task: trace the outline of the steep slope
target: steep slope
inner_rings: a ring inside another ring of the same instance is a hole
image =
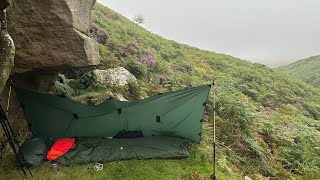
[[[96,95],[109,91],[120,94],[130,100],[145,98],[161,92],[180,89],[212,82],[214,78],[217,85],[215,89],[217,96],[218,165],[219,179],[244,179],[240,176],[248,175],[254,179],[263,179],[263,177],[274,177],[281,179],[301,178],[306,179],[320,179],[320,90],[304,82],[287,77],[263,65],[252,63],[230,56],[202,50],[165,39],[146,30],[117,13],[97,3],[92,13],[94,21],[91,26],[90,36],[100,42],[99,48],[102,64],[97,68],[104,69],[123,66],[138,78],[138,83],[131,82],[127,87],[114,87],[110,86],[106,88],[86,86],[81,79],[78,85],[73,86],[82,97]],[[106,171],[96,174],[86,170],[81,166],[71,170],[63,169],[59,173],[51,172],[45,168],[38,171],[55,179],[63,177],[75,177],[72,179],[90,179],[100,177],[106,179],[203,179],[212,173],[212,126],[213,114],[212,101],[213,91],[207,107],[202,136],[202,141],[200,145],[192,144],[190,159],[182,160],[126,161],[119,163],[109,163],[105,165]]]
[[[304,59],[298,61],[288,65],[277,68],[277,70],[289,75],[294,78],[300,79],[308,83],[317,87],[320,87],[320,55],[316,56],[314,56]]]
[[[303,82],[284,77],[273,70],[263,65],[250,63],[230,56],[202,50],[168,40],[149,32],[109,9],[98,4],[93,11],[93,18],[95,22],[92,26],[107,30],[110,36],[106,43],[100,45],[100,51],[105,67],[124,66],[140,80],[135,97],[147,97],[162,91],[179,89],[185,87],[198,85],[210,82],[215,79],[217,83],[218,106],[219,148],[219,169],[227,174],[238,169],[244,174],[260,174],[256,177],[267,176],[273,176],[281,178],[288,178],[292,176],[319,176],[320,160],[319,146],[320,142],[320,105],[319,90]],[[211,151],[210,129],[205,128],[203,142],[196,152],[203,152],[208,155]],[[212,107],[208,106],[206,120],[212,121]]]

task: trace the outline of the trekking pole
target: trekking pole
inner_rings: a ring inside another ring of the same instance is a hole
[[[8,96],[6,112],[4,112],[4,110],[0,103],[0,121],[3,129],[10,145],[14,153],[20,167],[23,172],[23,173],[26,177],[27,175],[24,168],[22,163],[19,159],[17,147],[19,150],[19,143],[14,133],[10,123],[8,119],[9,110],[10,106],[10,102],[12,89],[12,80],[11,80],[9,88],[9,92]],[[29,168],[28,171],[30,174],[32,178],[33,176],[31,172]],[[22,156],[22,160],[25,161],[25,159],[23,155]],[[1,98],[0,100],[1,102]]]
[[[6,115],[6,119],[8,119],[10,104],[11,95],[12,89],[12,80],[9,81],[11,81],[9,86],[9,90],[7,102]],[[8,123],[7,124],[9,128],[9,130],[13,138],[14,142],[17,146],[18,147],[19,147],[19,143],[13,131],[12,130],[11,124],[10,124],[8,120],[4,122]]]
[[[0,122],[3,129],[6,137],[7,137],[9,144],[11,147],[17,160],[20,167],[24,175],[27,176],[25,169],[24,169],[22,164],[19,160],[18,155],[18,153],[15,146],[14,140],[12,136],[13,131],[10,128],[10,126],[8,126],[9,123],[5,113],[1,105],[0,106]]]
[[[7,102],[6,114],[8,118],[10,103],[11,96],[12,86],[12,80],[9,86],[9,90]]]
[[[214,89],[213,90],[213,111],[214,109],[213,114],[213,169],[214,173],[211,175],[211,179],[213,180],[217,180],[216,171],[216,97]],[[213,87],[215,84],[215,82],[213,82]]]

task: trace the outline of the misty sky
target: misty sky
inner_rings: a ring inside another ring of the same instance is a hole
[[[141,13],[145,18],[147,22],[142,26],[152,32],[160,35],[166,38],[174,40],[201,48],[211,50],[219,53],[223,53],[249,60],[263,63],[273,66],[320,54],[320,0],[196,0],[99,0],[97,1],[124,15],[130,19],[133,19],[134,15]]]

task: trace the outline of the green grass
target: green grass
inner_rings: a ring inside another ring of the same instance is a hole
[[[292,77],[303,80],[304,81],[308,83],[317,87],[320,87],[320,55],[316,56],[314,56],[304,59],[303,59],[291,64],[277,68],[279,71],[289,75]]]
[[[98,180],[102,179],[123,180],[132,180],[136,179],[153,180],[153,179],[166,180],[189,179],[190,175],[194,177],[199,177],[208,178],[212,173],[213,168],[208,162],[196,160],[191,156],[191,158],[179,160],[133,160],[116,162],[106,163],[104,165],[104,169],[98,172],[89,168],[94,166],[94,164],[83,165],[71,167],[59,167],[59,170],[52,169],[51,164],[47,163],[37,168],[32,169],[33,179],[45,180],[64,179]],[[25,179],[22,173],[18,168],[12,155],[10,155],[0,162],[0,179],[15,179],[13,180]],[[222,180],[232,178],[220,172],[218,172],[218,177]],[[233,176],[232,179],[242,179],[239,177]],[[194,176],[195,173],[198,176]]]

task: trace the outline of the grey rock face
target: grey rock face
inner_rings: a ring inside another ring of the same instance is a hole
[[[12,40],[8,33],[2,31],[1,29],[0,42],[0,68],[0,92],[2,92],[4,86],[7,80],[14,65],[14,60],[15,48]]]
[[[101,70],[97,69],[93,71],[96,77],[96,81],[101,84],[106,85],[110,84],[114,85],[123,86],[127,84],[131,81],[135,81],[137,80],[135,76],[129,72],[129,71],[122,67],[118,67],[118,68],[109,69],[105,70]]]
[[[52,70],[56,70],[94,65],[99,65],[98,44],[86,35],[89,29],[91,12],[95,0],[14,0],[8,11],[8,28],[15,43],[16,51],[14,72],[19,73],[39,69],[44,70],[48,69]]]
[[[11,37],[8,33],[7,31],[6,10],[6,8],[12,3],[8,0],[4,1],[1,1],[0,4],[0,93],[2,92],[8,78],[14,65],[15,46]]]

